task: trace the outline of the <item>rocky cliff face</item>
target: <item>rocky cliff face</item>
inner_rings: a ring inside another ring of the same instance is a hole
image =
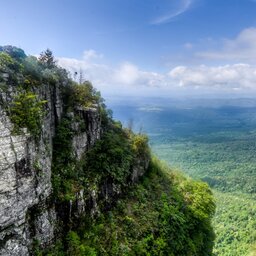
[[[48,245],[54,237],[56,218],[55,206],[51,197],[52,190],[51,179],[52,149],[53,139],[55,134],[56,126],[61,117],[63,109],[63,105],[58,84],[54,86],[44,85],[38,93],[41,97],[47,100],[46,115],[43,121],[42,128],[39,140],[37,141],[25,130],[24,135],[12,135],[12,129],[13,125],[2,106],[0,106],[0,255],[29,255],[29,249],[34,241],[38,241],[42,244]],[[96,140],[100,138],[101,122],[97,109],[91,109],[78,112],[86,125],[85,131],[80,133],[73,137],[72,145],[77,158],[80,158],[82,153],[92,146]],[[79,196],[82,197],[82,190]],[[80,211],[84,210],[80,206]],[[72,125],[76,126],[76,122]]]
[[[59,231],[61,223],[69,222],[71,218],[77,218],[82,215],[87,214],[94,215],[99,213],[98,201],[104,201],[105,205],[108,209],[122,192],[122,188],[111,179],[107,179],[102,182],[99,187],[91,189],[88,196],[88,190],[85,198],[84,188],[76,192],[75,200],[59,204],[52,195],[52,182],[53,140],[56,133],[56,128],[62,117],[64,106],[62,98],[61,88],[65,87],[65,84],[57,83],[53,85],[46,84],[33,90],[39,97],[47,101],[45,105],[45,112],[39,137],[36,139],[30,134],[26,128],[23,128],[21,135],[13,135],[13,125],[6,111],[15,96],[16,91],[10,84],[5,92],[1,91],[1,98],[5,100],[5,104],[0,104],[0,255],[6,256],[11,255],[23,256],[33,254],[31,250],[36,242],[40,247],[45,247],[53,242],[56,235],[57,225]],[[98,106],[77,109],[70,110],[68,114],[73,120],[72,127],[74,134],[71,141],[73,153],[77,160],[80,160],[83,154],[92,147],[97,140],[101,138],[102,131],[101,118]],[[131,183],[136,182],[140,176],[142,176],[148,166],[149,158],[137,159],[133,169],[129,170]],[[75,117],[79,117],[79,121],[75,121]]]
[[[97,175],[92,177],[93,182],[87,182],[88,178],[85,163],[85,153],[92,149],[105,133],[109,123],[125,138],[126,144],[130,137],[109,117],[102,99],[89,82],[80,85],[69,79],[66,71],[57,66],[50,50],[42,53],[39,59],[32,56],[26,56],[23,50],[10,46],[0,47],[0,255],[6,256],[11,255],[16,256],[34,255],[33,250],[37,247],[44,248],[53,243],[60,233],[68,230],[83,215],[95,216],[101,212],[99,205],[103,205],[102,209],[111,208],[113,204],[123,192],[123,187],[115,174],[115,167],[111,174],[101,170],[101,165],[97,165],[96,171]],[[143,174],[148,167],[149,157],[134,157],[134,152],[127,165],[123,165],[122,160],[118,160],[116,166],[121,172],[123,184],[131,184],[137,181]],[[97,152],[91,163],[91,169],[98,157]],[[132,146],[130,141],[127,153],[131,154]],[[64,133],[58,134],[61,123]],[[63,120],[68,121],[68,127],[63,126]],[[61,144],[56,143],[56,138],[60,138]],[[119,144],[121,152],[123,146]],[[113,145],[113,151],[117,150]],[[117,139],[115,143],[120,144]],[[115,156],[111,159],[115,161]]]

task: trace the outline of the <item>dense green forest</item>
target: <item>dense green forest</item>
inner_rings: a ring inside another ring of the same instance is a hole
[[[28,133],[37,144],[40,140],[42,123],[47,115],[47,102],[44,97],[44,87],[53,88],[60,87],[63,104],[63,113],[57,127],[53,142],[52,183],[52,194],[51,199],[55,206],[60,208],[60,215],[65,215],[69,218],[58,220],[58,234],[54,243],[46,248],[41,246],[39,241],[35,239],[31,249],[34,255],[68,255],[72,256],[93,255],[189,255],[211,255],[214,242],[214,232],[211,225],[211,220],[215,211],[215,204],[212,193],[207,183],[190,179],[168,167],[151,155],[147,136],[140,133],[136,134],[130,128],[123,128],[121,123],[112,119],[111,112],[107,110],[103,100],[99,94],[88,81],[78,83],[69,78],[68,72],[58,66],[50,50],[43,52],[38,59],[32,56],[26,56],[23,50],[10,46],[0,47],[0,96],[1,105],[13,124],[12,136]],[[82,110],[98,113],[101,124],[101,138],[97,140],[93,146],[83,153],[81,159],[76,158],[72,148],[72,138],[79,132],[85,132],[85,124],[78,113]],[[97,198],[97,212],[93,214],[86,212],[73,218],[69,216],[70,205],[76,202],[76,196],[82,189],[85,200],[90,199],[90,195],[101,190],[104,184],[111,184],[113,191],[112,198]],[[143,177],[137,182],[132,181],[131,176],[134,168],[138,168],[140,162],[146,163]],[[33,168],[40,173],[40,166],[36,161]]]
[[[217,255],[230,255],[231,251],[235,255],[247,255],[256,240],[256,230],[255,185],[255,172],[256,168],[255,155],[255,131],[243,132],[227,132],[213,133],[194,137],[186,140],[179,140],[171,142],[169,145],[163,144],[158,144],[153,147],[156,153],[172,165],[182,169],[195,178],[200,178],[210,184],[217,191],[214,193],[217,203],[217,209],[214,221],[215,230],[217,239],[216,239],[214,251]]]

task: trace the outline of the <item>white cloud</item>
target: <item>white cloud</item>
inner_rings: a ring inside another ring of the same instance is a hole
[[[232,90],[240,88],[241,89],[256,89],[256,67],[246,64],[233,64],[235,65],[215,66],[217,67],[202,66],[190,68],[189,67],[181,66],[176,67],[169,72],[169,77],[175,81],[179,86],[184,87],[197,87],[212,88],[214,87],[220,89],[230,89]]]
[[[182,14],[188,10],[191,6],[192,2],[192,0],[182,0],[178,9],[174,10],[170,10],[172,11],[168,13],[159,17],[158,17],[151,22],[151,24],[156,25],[157,25],[170,22],[172,19]]]
[[[164,75],[160,74],[156,72],[150,72],[141,70],[136,66],[130,63],[123,63],[115,70],[114,79],[114,83],[125,84],[135,86],[139,86],[144,87],[142,86],[151,87],[161,87],[165,85],[166,83],[164,76]]]
[[[89,80],[100,86],[104,85],[106,81],[110,80],[111,73],[113,73],[113,72],[110,67],[107,66],[103,64],[100,64],[92,62],[88,62],[87,60],[83,59],[77,59],[71,58],[59,57],[58,59],[57,57],[58,63],[58,64],[70,72],[71,77],[74,79],[74,75],[76,71],[79,74],[81,71],[85,80]],[[77,76],[77,79],[79,79],[79,76]]]
[[[101,59],[103,58],[103,54],[100,54],[95,51],[96,50],[90,49],[85,51],[84,51],[83,55],[83,59],[87,61],[89,61],[93,59]]]
[[[124,62],[117,66],[113,67],[98,63],[99,58],[83,58],[79,60],[72,58],[58,57],[58,64],[69,71],[72,78],[76,77],[74,76],[75,72],[81,73],[82,71],[84,79],[89,80],[94,84],[96,88],[105,92],[112,93],[123,93],[128,92],[139,89],[146,91],[145,89],[160,87],[164,86],[166,82],[165,80],[165,76],[156,72],[151,72],[142,70],[134,64],[128,62]],[[79,80],[79,75],[75,78]],[[89,52],[93,53],[92,51]]]
[[[130,63],[123,63],[115,72],[115,73],[114,77],[117,82],[125,84],[133,84],[137,82],[140,76],[140,74],[138,68],[134,65]]]
[[[204,65],[192,67],[182,66],[176,66],[167,73],[163,73],[146,71],[133,64],[128,62],[124,62],[117,66],[109,66],[97,63],[97,58],[90,61],[83,58],[79,60],[74,58],[58,58],[59,65],[70,71],[71,75],[82,70],[84,78],[91,81],[95,87],[103,92],[103,95],[130,95],[134,94],[138,96],[143,95],[159,96],[160,95],[170,96],[180,92],[202,91],[211,93],[211,91],[226,92],[242,91],[246,92],[250,95],[251,90],[256,92],[256,66],[248,64],[239,64],[216,66],[208,66]]]
[[[198,58],[199,57],[206,59],[223,60],[241,62],[255,62],[256,58],[256,28],[254,27],[250,27],[252,28],[247,28],[243,30],[238,34],[236,38],[232,39],[225,39],[222,41],[222,45],[219,50],[199,52],[195,54]]]

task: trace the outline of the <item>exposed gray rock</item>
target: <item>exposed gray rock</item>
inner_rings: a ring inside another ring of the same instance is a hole
[[[96,141],[96,140],[100,138],[101,130],[101,124],[99,112],[97,108],[85,108],[87,109],[82,109],[76,110],[76,113],[79,118],[80,116],[80,121],[74,122],[73,121],[72,128],[75,132],[75,134],[72,140],[72,142],[73,150],[78,160],[81,159],[82,154],[86,151],[91,147],[93,146]]]
[[[149,163],[149,156],[143,156],[145,157],[140,156],[142,157],[137,157],[132,170],[131,179],[132,183],[134,183],[138,181],[140,177],[141,177],[146,173],[144,172],[148,169]]]
[[[38,92],[47,102],[48,111],[42,126],[41,138],[36,142],[25,129],[21,135],[12,135],[12,125],[3,108],[0,105],[0,255],[27,255],[30,247],[34,239],[38,239],[44,244],[48,243],[54,238],[54,226],[52,222],[56,219],[54,209],[47,209],[48,206],[44,206],[44,211],[40,212],[41,206],[51,194],[51,173],[52,151],[52,139],[54,135],[56,123],[56,119],[60,118],[62,109],[60,106],[60,96],[56,97],[56,92],[52,92],[52,88],[46,85],[44,91]],[[35,227],[36,233],[33,238],[30,230],[27,216],[30,208],[40,205],[35,221]]]
[[[36,239],[41,243],[39,244],[45,245],[49,244],[52,240],[54,236],[55,227],[56,219],[56,213],[54,208],[50,208],[52,209],[46,209],[40,213],[36,219],[34,224],[35,226],[35,239]]]
[[[39,86],[37,93],[41,99],[48,100],[45,109],[46,113],[42,125],[40,138],[36,140],[24,129],[21,135],[12,135],[12,125],[2,106],[0,106],[0,256],[25,256],[30,254],[33,242],[37,241],[42,247],[49,245],[53,240],[59,227],[56,226],[58,216],[59,218],[58,206],[51,202],[52,189],[51,180],[51,171],[53,148],[53,138],[55,134],[56,128],[61,119],[63,110],[63,104],[59,84],[53,86],[49,85]],[[115,200],[122,192],[121,185],[106,179],[103,184],[98,184],[100,187],[87,188],[77,193],[75,201],[59,206],[66,211],[63,215],[66,219],[74,217],[78,217],[89,212],[92,216],[99,215],[99,200],[103,201],[106,207],[110,207]],[[73,152],[77,159],[80,160],[84,152],[91,148],[100,137],[102,132],[101,121],[98,105],[95,105],[91,108],[86,108],[75,109],[69,113],[70,117],[75,119],[72,123],[72,129],[74,133],[72,140],[72,144]],[[138,159],[131,173],[131,179],[132,183],[137,181],[144,173],[148,165],[148,159]],[[1,95],[8,103],[11,99],[12,92],[10,88],[11,94]]]
[[[27,246],[23,244],[22,245],[22,240],[18,238],[19,239],[9,239],[5,244],[4,248],[0,249],[0,255],[5,256],[18,256],[29,255],[29,251]]]

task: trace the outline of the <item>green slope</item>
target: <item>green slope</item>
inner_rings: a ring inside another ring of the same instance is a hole
[[[103,212],[98,218],[91,219],[89,216],[81,220],[79,229],[73,230],[69,232],[65,240],[58,246],[52,249],[47,255],[126,255],[148,255],[191,256],[212,255],[212,250],[214,234],[210,222],[212,216],[215,210],[215,206],[212,195],[206,183],[198,182],[185,177],[181,173],[175,172],[154,158],[151,162],[148,172],[140,183],[129,189],[124,197],[117,202],[116,206],[107,212]],[[65,242],[67,250],[63,249]]]
[[[191,176],[208,182],[215,190],[216,203],[217,209],[213,222],[216,238],[214,250],[215,255],[228,256],[247,256],[256,240],[256,212],[255,195],[256,181],[255,177],[256,171],[256,166],[255,153],[256,147],[254,130],[236,132],[229,130],[220,132],[213,132],[203,135],[195,135],[185,139],[177,138],[170,143],[163,143],[154,141],[153,148],[157,155],[172,165],[183,170]]]

